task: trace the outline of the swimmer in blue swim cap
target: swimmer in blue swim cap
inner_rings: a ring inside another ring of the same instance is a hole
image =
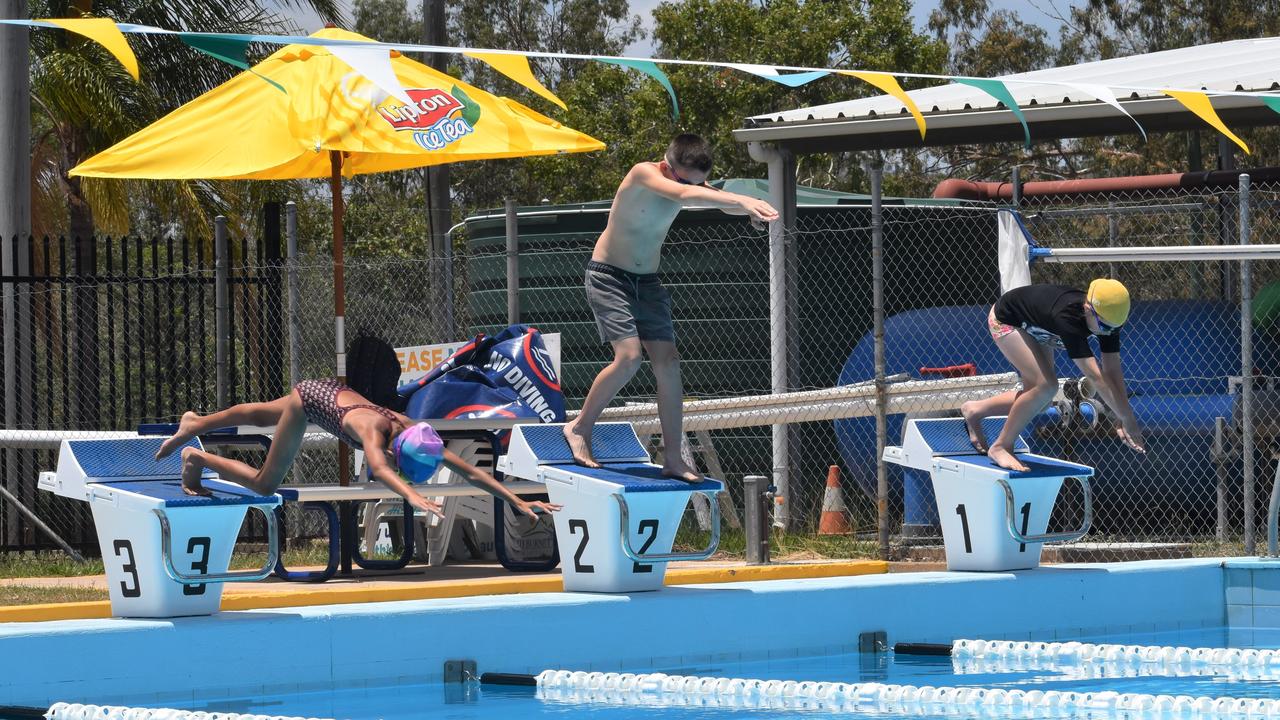
[[[276,426],[270,448],[261,468],[191,447],[183,448],[182,486],[187,495],[207,495],[211,493],[199,482],[204,468],[210,468],[223,478],[266,496],[278,489],[299,451],[308,423],[317,425],[355,449],[363,450],[370,473],[420,510],[444,517],[441,506],[416,492],[410,485],[427,482],[442,464],[471,484],[511,504],[517,511],[536,518],[537,511],[550,512],[561,509],[558,504],[520,499],[488,473],[470,464],[444,446],[442,439],[427,422],[419,421],[372,403],[337,378],[300,381],[288,395],[270,402],[240,404],[205,416],[189,411],[182,416],[177,433],[164,442],[155,457],[161,459],[197,436],[226,426]]]

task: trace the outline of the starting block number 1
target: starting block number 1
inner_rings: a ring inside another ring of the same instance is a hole
[[[595,573],[595,565],[582,563],[582,558],[586,551],[590,538],[588,525],[586,519],[572,518],[568,520],[568,528],[571,535],[577,536],[581,530],[581,536],[573,557],[575,573],[591,574]],[[637,533],[646,538],[638,551],[641,554],[647,553],[658,537],[659,523],[658,519],[644,519],[639,522]],[[651,573],[653,569],[653,564],[641,563],[632,561],[632,574]]]
[[[956,505],[956,514],[960,516],[962,528],[964,544],[966,553],[972,554],[972,544],[967,514],[964,503]],[[1028,532],[1031,509],[1031,502],[1023,503],[1020,512],[1022,519],[1021,533],[1025,536]],[[1026,543],[1019,543],[1019,552],[1023,554],[1026,550]]]
[[[142,598],[142,587],[132,542],[127,539],[115,539],[112,544],[116,556],[124,560],[121,570],[127,578],[120,581],[121,595],[126,598]],[[204,536],[189,537],[186,550],[188,554],[194,554],[199,551],[198,558],[191,563],[191,570],[199,575],[207,574],[212,538]],[[182,585],[183,596],[199,596],[205,593],[206,585],[202,584]]]

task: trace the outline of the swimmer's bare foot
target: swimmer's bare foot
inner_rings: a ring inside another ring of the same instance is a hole
[[[971,444],[978,452],[987,453],[989,449],[982,427],[982,418],[978,413],[975,401],[968,401],[963,403],[960,409],[965,422]]]
[[[1018,460],[1009,450],[997,445],[993,445],[987,452],[988,457],[998,466],[1005,469],[1017,472],[1025,472],[1029,470],[1027,466]]]
[[[155,455],[155,459],[159,460],[167,456],[190,440],[195,435],[194,426],[199,417],[195,412],[189,411],[184,413],[179,423],[178,431],[163,443]]]
[[[563,432],[571,450],[575,463],[590,468],[600,468],[601,466],[593,457],[591,449],[591,438],[590,433],[583,433],[578,430],[576,421],[564,424]]]
[[[681,459],[665,461],[662,471],[663,476],[669,478],[683,481],[689,483],[696,483],[702,481],[702,476],[692,469]]]
[[[203,466],[198,459],[198,450],[192,447],[182,449],[182,487],[185,494],[196,496],[211,496],[212,492],[201,485],[201,474]]]

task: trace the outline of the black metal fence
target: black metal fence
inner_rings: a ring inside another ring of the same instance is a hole
[[[0,384],[0,406],[4,406],[6,430],[133,430],[139,422],[170,421],[187,409],[281,394],[287,383],[280,314],[283,264],[278,233],[267,232],[262,241],[239,240],[229,244],[227,258],[215,258],[213,241],[207,238],[159,237],[98,238],[88,241],[64,238],[20,238],[10,245],[13,274],[2,278],[6,331],[0,341],[5,381]],[[31,443],[0,444],[0,483],[72,545],[96,547],[86,506],[35,490],[34,477],[56,465],[56,450],[33,447],[36,435]],[[40,549],[54,546],[12,504],[0,499],[0,551]],[[227,267],[229,344],[225,398],[217,398],[215,298],[216,263]]]

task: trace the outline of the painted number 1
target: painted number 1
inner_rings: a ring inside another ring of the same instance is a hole
[[[972,553],[971,537],[968,523],[966,510],[964,504],[958,504],[955,512],[959,515],[961,519],[965,549],[965,553]]]
[[[1029,523],[1029,517],[1031,509],[1031,504],[1028,502],[1021,507],[1022,521],[1021,534],[1025,537],[1028,531]],[[1020,543],[1019,552],[1025,552],[1026,548],[1026,543]]]

